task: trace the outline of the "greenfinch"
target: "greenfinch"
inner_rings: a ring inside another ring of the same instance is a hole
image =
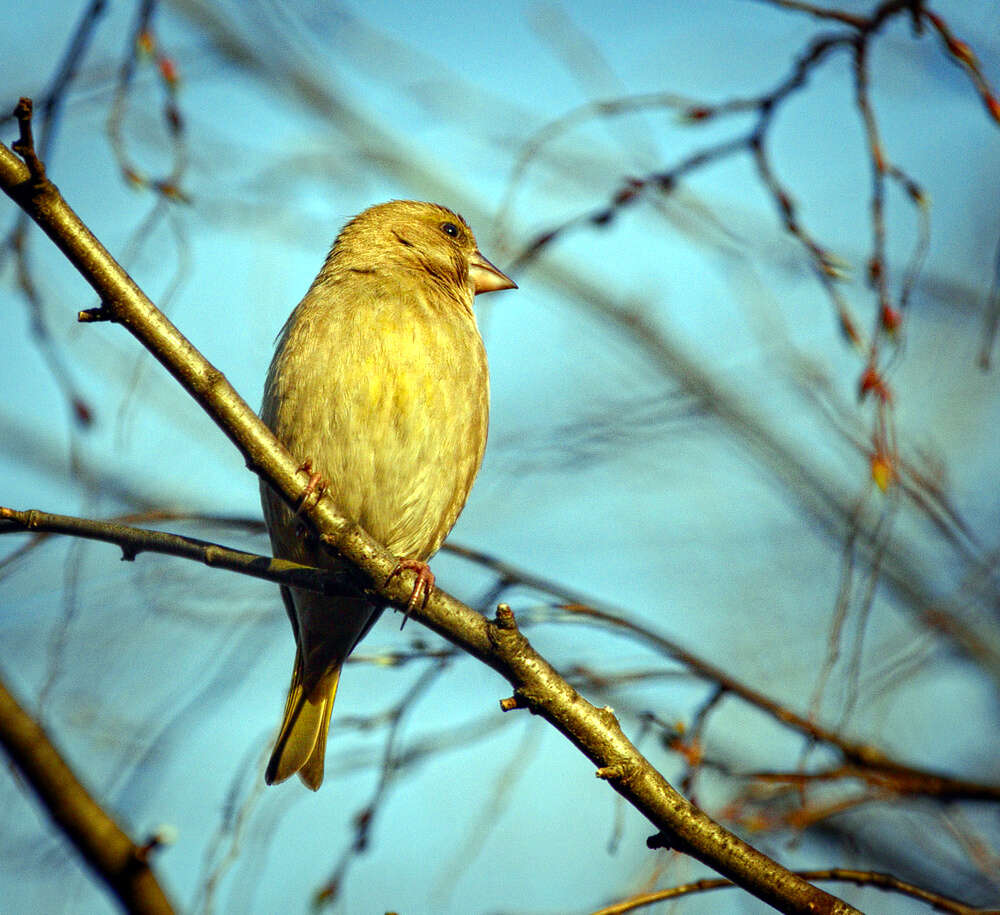
[[[486,356],[473,311],[474,296],[517,286],[483,256],[465,219],[445,207],[425,202],[391,201],[366,210],[344,225],[315,281],[283,327],[266,381],[261,418],[311,474],[307,490],[325,491],[341,511],[399,557],[399,566],[418,572],[410,607],[434,584],[425,562],[436,552],[461,512],[481,463],[487,437],[489,385]],[[377,619],[383,607],[345,585],[344,594],[332,596],[283,586],[282,594],[296,641],[294,668],[281,726],[265,775],[267,784],[279,783],[296,773],[314,791],[322,782],[329,720],[343,662]],[[262,505],[275,556],[336,570],[346,565],[305,536],[292,510],[265,484],[261,485]]]

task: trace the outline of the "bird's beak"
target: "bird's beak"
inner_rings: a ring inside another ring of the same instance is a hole
[[[504,274],[479,252],[477,249],[470,259],[470,278],[473,284],[475,294],[506,289],[517,289],[516,283]]]

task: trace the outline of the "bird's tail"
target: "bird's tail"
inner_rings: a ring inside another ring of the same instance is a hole
[[[283,782],[297,772],[304,784],[314,791],[318,789],[323,781],[325,752],[330,719],[340,675],[340,666],[335,667],[324,674],[308,692],[303,682],[302,651],[297,649],[291,683],[280,730],[265,775],[267,785]]]

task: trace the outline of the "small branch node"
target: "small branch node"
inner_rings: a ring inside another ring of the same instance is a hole
[[[146,865],[151,854],[161,848],[172,844],[176,839],[176,829],[172,826],[166,824],[161,826],[154,832],[140,845],[133,850],[136,861]]]
[[[112,322],[116,320],[112,311],[103,304],[98,307],[79,311],[77,317],[78,322],[83,323]]]
[[[674,848],[675,838],[667,835],[662,831],[651,836],[647,837],[646,844],[648,849],[653,850],[661,849],[668,850]]]
[[[27,166],[35,185],[40,185],[46,181],[45,167],[36,154],[32,128],[33,102],[29,97],[21,97],[12,113],[18,122],[20,134],[19,139],[12,144],[13,151],[19,155]]]
[[[613,708],[609,706],[605,706],[597,710],[598,714],[603,718],[605,727],[620,727],[618,720]]]
[[[692,846],[677,835],[672,835],[662,831],[647,838],[646,842],[647,848],[654,850],[658,849],[669,850],[691,855],[693,851]]]
[[[502,603],[498,605],[494,622],[498,628],[506,630],[517,630],[517,624],[513,612],[508,604]]]
[[[499,702],[501,710],[504,712],[528,708],[527,703],[516,693],[514,695],[503,699]]]
[[[595,775],[598,779],[613,781],[614,780],[620,780],[626,776],[626,768],[621,764],[601,767],[596,770]]]

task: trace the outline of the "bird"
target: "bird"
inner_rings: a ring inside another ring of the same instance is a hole
[[[481,464],[488,431],[489,381],[486,354],[473,309],[475,295],[518,286],[481,254],[468,222],[451,209],[429,202],[395,200],[369,207],[345,224],[317,276],[283,327],[266,378],[261,418],[309,475],[304,498],[325,496],[397,557],[394,575],[407,568],[417,572],[409,609],[426,599],[434,580],[427,564],[459,517]],[[342,593],[324,594],[282,585],[281,592],[296,642],[294,666],[282,721],[265,774],[267,784],[281,783],[295,774],[314,792],[322,785],[329,721],[343,663],[379,617],[384,607],[347,584]],[[262,506],[274,556],[337,571],[348,570],[347,563],[319,546],[305,531],[296,511],[262,481]]]

